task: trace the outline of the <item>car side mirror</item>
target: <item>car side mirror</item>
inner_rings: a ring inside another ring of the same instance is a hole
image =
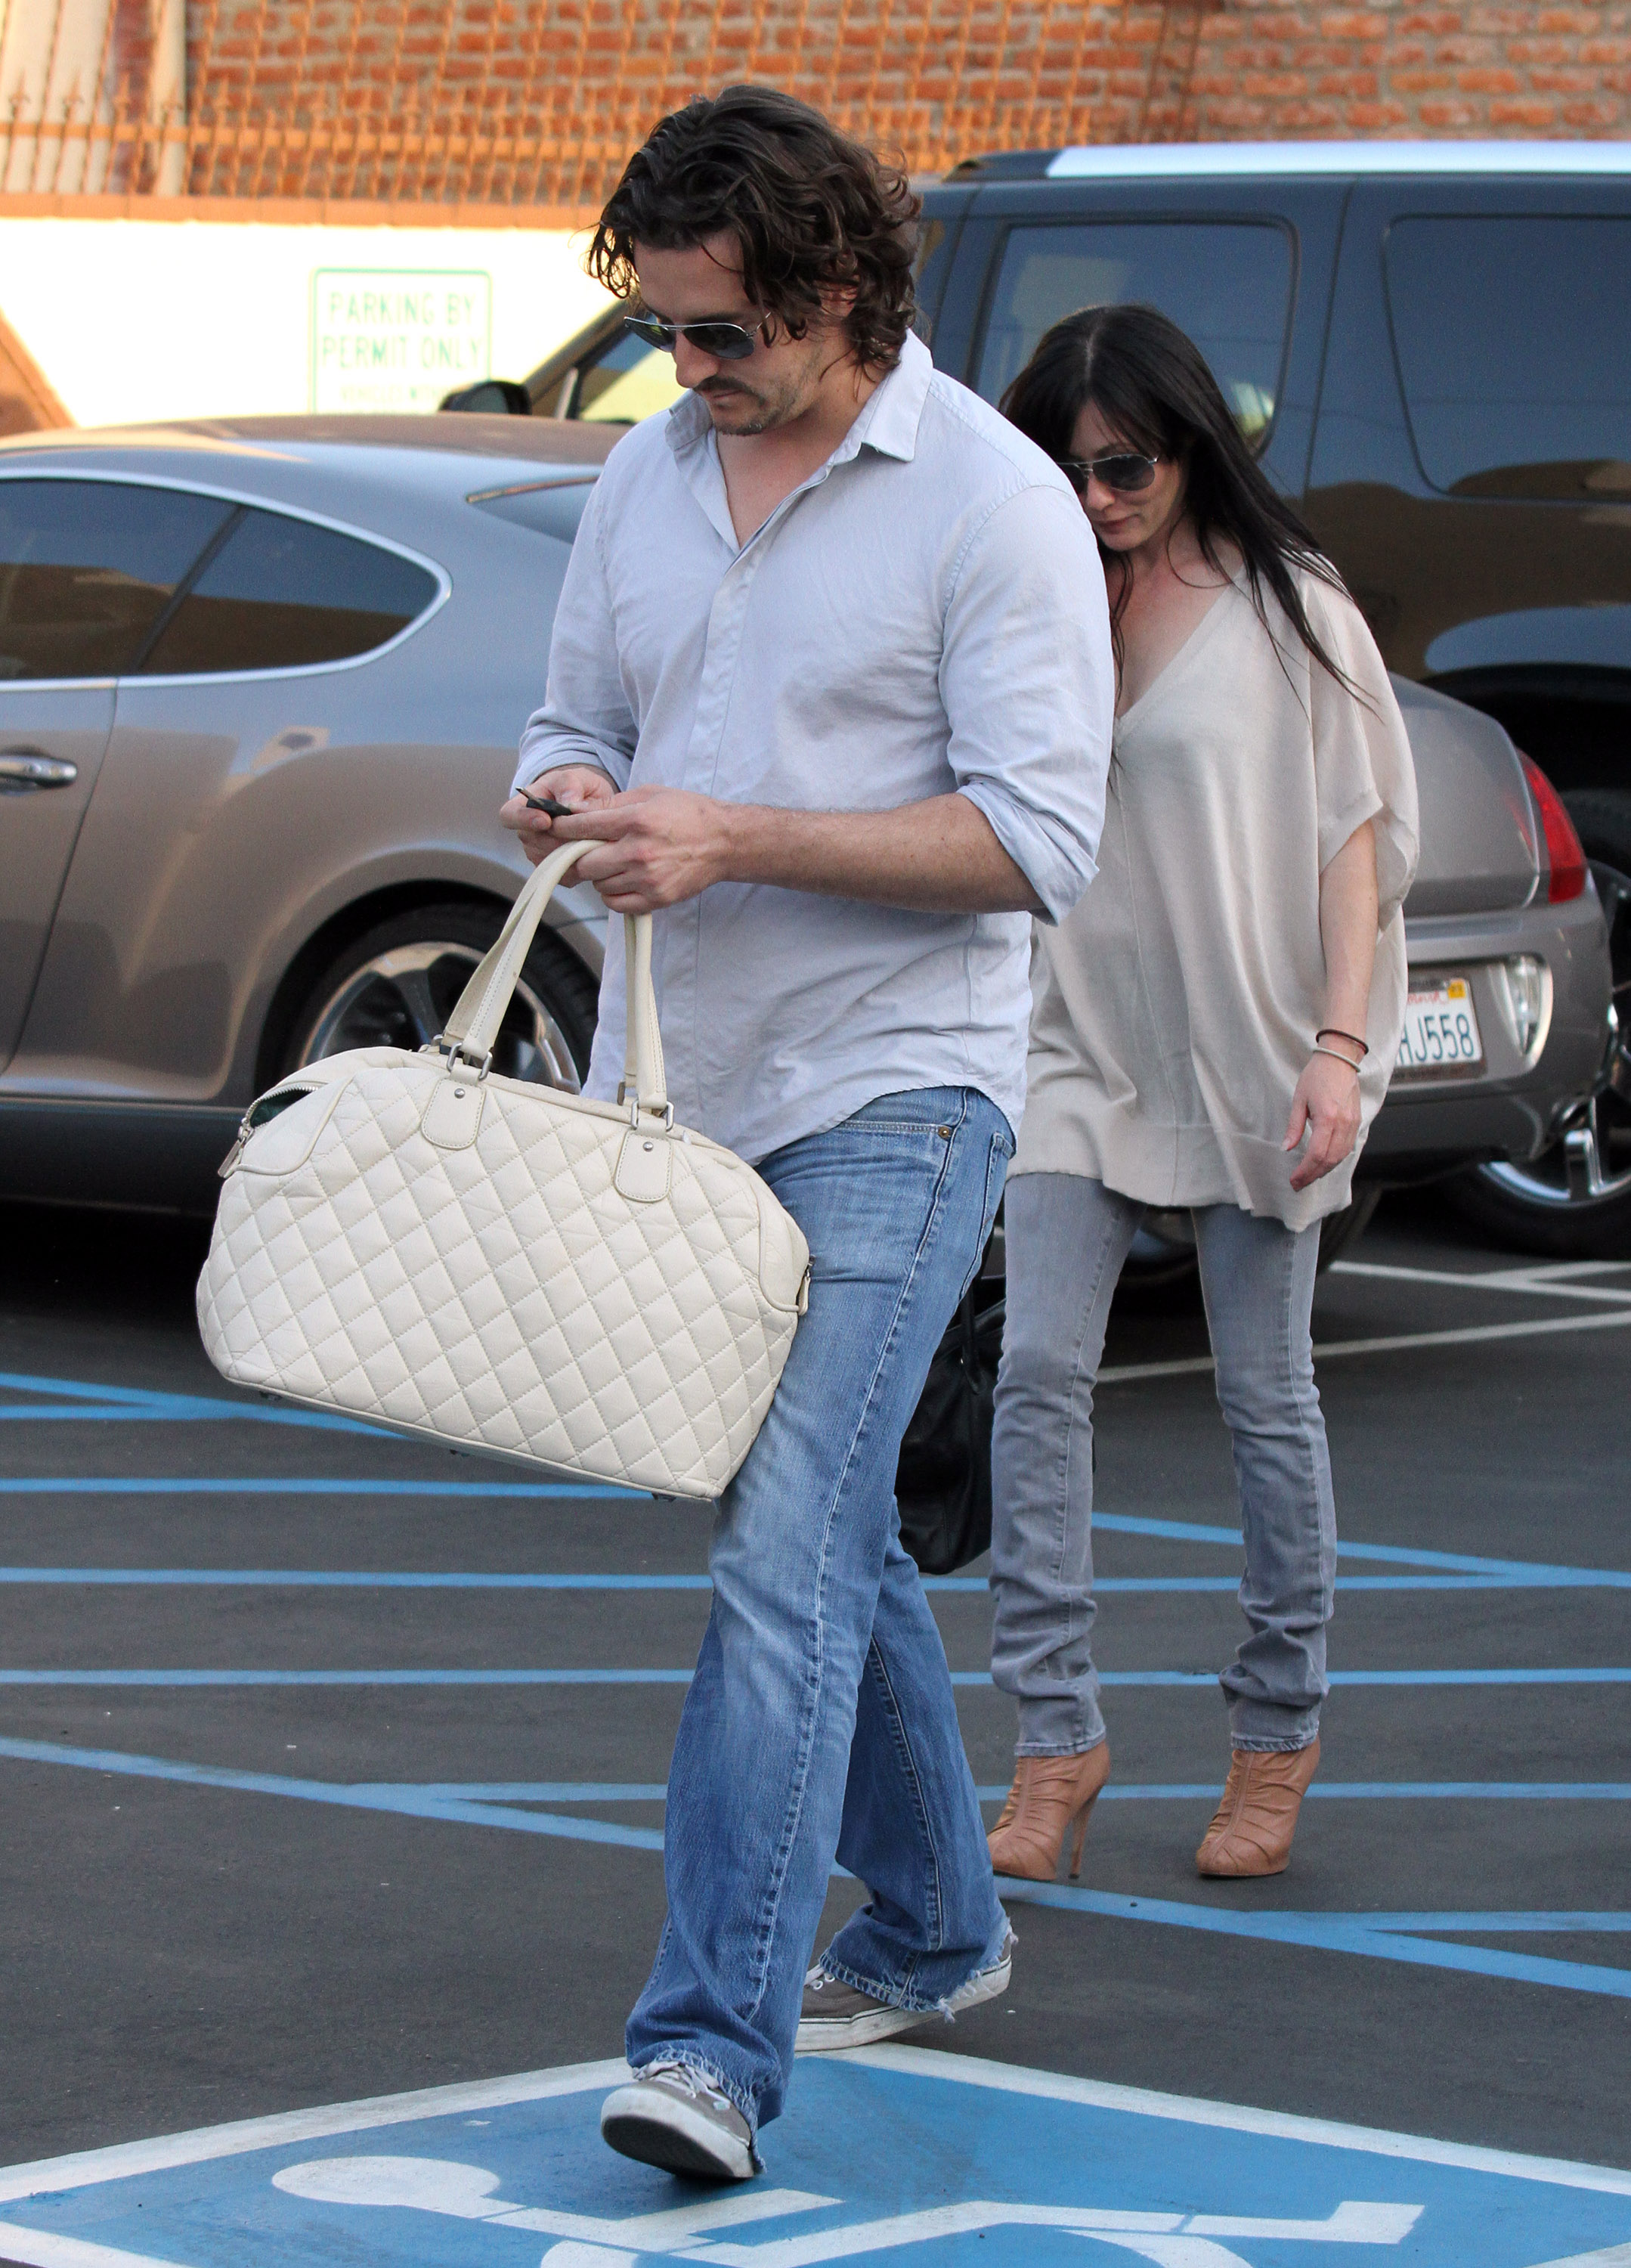
[[[491,378],[447,394],[438,404],[438,411],[495,414],[529,416],[533,414],[531,398],[525,386],[518,381]]]

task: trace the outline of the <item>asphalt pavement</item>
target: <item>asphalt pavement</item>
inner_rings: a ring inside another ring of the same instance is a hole
[[[268,1409],[223,1385],[200,1352],[190,1304],[202,1236],[172,1222],[0,1208],[0,2161],[8,2166],[425,2088],[500,2145],[515,2095],[481,2084],[613,2058],[662,1923],[662,1781],[706,1606],[706,1514],[646,1501],[542,1491],[511,1471]],[[1078,1884],[1012,1899],[1020,1946],[1007,1999],[914,2038],[929,2055],[844,2073],[803,2063],[789,2116],[763,2137],[773,2179],[820,2157],[870,2086],[1010,2106],[1028,2094],[1150,2133],[1156,2095],[1184,2099],[1173,2132],[1260,2132],[1324,2146],[1308,2120],[1429,2139],[1469,2182],[1521,2154],[1599,2169],[1590,2179],[1525,2174],[1541,2234],[1489,2241],[1386,2237],[1400,2261],[1631,2260],[1630,2158],[1631,1528],[1624,1456],[1631,1267],[1549,1266],[1484,1248],[1427,1197],[1390,1200],[1366,1240],[1320,1282],[1315,1321],[1343,1542],[1321,1763],[1287,1874],[1263,1883],[1201,1882],[1192,1860],[1228,1760],[1216,1675],[1240,1632],[1232,1473],[1198,1319],[1118,1318],[1099,1399],[1098,1646],[1114,1764]],[[178,2205],[157,2252],[92,2237],[92,2209],[65,2176],[0,2186],[0,2198],[70,2190],[90,2219],[48,2240],[33,2206],[0,2205],[0,2258],[100,2268],[128,2261],[237,2262],[232,2201]],[[988,1602],[980,1568],[934,1591],[976,1779],[995,1797],[1011,1768],[1012,1710],[988,1683]],[[1095,2239],[1178,2267],[1324,2257],[1324,2242],[1257,2252],[1225,2230]],[[558,2080],[561,2159],[600,2221],[591,2082]],[[1042,2259],[1040,2245],[946,2222],[913,2235],[916,2261]],[[243,2259],[322,2259],[321,2214],[364,2228],[298,2169],[305,2235],[259,2238]],[[999,2127],[982,2114],[922,2193],[957,2203]],[[658,2242],[567,2234],[547,2259],[631,2261]],[[488,2227],[476,2211],[415,2198],[390,2228]],[[401,2258],[464,2260],[426,2239]],[[766,2261],[849,2256],[784,2245]],[[836,1881],[832,1919],[860,1894]]]

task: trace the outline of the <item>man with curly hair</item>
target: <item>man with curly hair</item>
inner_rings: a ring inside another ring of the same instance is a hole
[[[806,1233],[813,1261],[809,1305],[764,1427],[716,1511],[711,1616],[683,1711],[667,1791],[665,1929],[626,2036],[634,2077],[602,2106],[602,2134],[624,2154],[696,2177],[741,2180],[760,2170],[757,2130],[782,2110],[795,2051],[876,2041],[1001,1993],[1012,1958],[937,1629],[900,1537],[893,1489],[900,1443],[937,1345],[988,1238],[1024,1097],[1031,918],[1061,919],[1093,875],[1109,745],[1113,677],[1098,549],[1064,475],[990,408],[937,372],[911,328],[915,202],[904,179],[790,97],[743,85],[665,117],[627,166],[592,239],[590,269],[628,302],[632,328],[673,356],[685,398],[619,443],[584,512],[555,622],[545,704],[528,723],[506,821],[535,862],[561,839],[601,838],[579,867],[613,913],[650,911],[671,1094],[679,1116],[753,1161]],[[613,923],[587,1093],[613,1096],[622,1068],[621,924]],[[806,1975],[835,1857],[871,1894]],[[550,819],[519,797],[535,781],[579,816]]]

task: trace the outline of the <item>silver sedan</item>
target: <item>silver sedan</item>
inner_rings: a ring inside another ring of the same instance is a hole
[[[457,417],[244,420],[21,438],[0,444],[0,1176],[12,1196],[211,1211],[217,1167],[246,1104],[290,1068],[344,1047],[430,1042],[496,930],[525,868],[496,821],[520,728],[543,688],[553,612],[584,498],[619,429],[538,418]],[[1371,1174],[1422,1175],[1476,1158],[1529,1158],[1551,1141],[1599,1071],[1607,1035],[1609,973],[1603,917],[1589,877],[1569,875],[1544,796],[1497,725],[1454,703],[1400,685],[1422,787],[1424,863],[1407,909],[1413,994],[1408,1052],[1366,1153]],[[508,1073],[577,1086],[593,1028],[603,929],[598,899],[584,887],[561,896],[533,955],[500,1050]]]

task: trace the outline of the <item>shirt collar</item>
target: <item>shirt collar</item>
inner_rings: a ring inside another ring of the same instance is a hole
[[[907,462],[914,457],[918,430],[934,367],[929,350],[914,333],[907,334],[899,359],[867,400],[830,461],[834,465],[849,460],[864,446]],[[709,437],[713,426],[702,399],[688,391],[668,412],[665,436],[677,459]]]
[[[918,431],[934,368],[929,348],[910,331],[903,341],[899,360],[871,394],[845,439],[907,462],[914,458]]]

